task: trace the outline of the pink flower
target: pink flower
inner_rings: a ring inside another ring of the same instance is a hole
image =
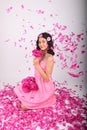
[[[43,52],[40,50],[35,49],[32,51],[32,55],[36,57],[42,57],[43,56]]]
[[[54,47],[51,47],[51,50],[54,50]]]
[[[40,33],[39,38],[44,36],[41,34]]]
[[[47,37],[47,41],[50,41],[52,39],[49,37]]]
[[[28,92],[30,92],[32,90],[38,90],[38,86],[37,85],[34,77],[28,77],[22,80],[22,88],[25,93]]]

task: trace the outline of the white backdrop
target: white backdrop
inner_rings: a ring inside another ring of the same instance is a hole
[[[35,0],[28,1],[30,0],[19,0],[21,1],[15,0],[0,0],[0,87],[2,87],[7,84],[16,85],[17,82],[19,82],[25,77],[29,75],[33,75],[34,74],[33,69],[32,57],[32,53],[31,53],[34,48],[36,43],[35,42],[38,35],[40,33],[45,31],[50,33],[53,35],[54,43],[54,50],[56,54],[55,57],[55,65],[53,75],[53,79],[60,83],[61,84],[66,86],[69,88],[76,90],[79,95],[81,96],[86,93],[86,72],[87,74],[86,67],[86,36],[87,32],[86,27],[86,1],[84,0],[47,0],[41,1],[43,0],[38,0],[36,3]]]

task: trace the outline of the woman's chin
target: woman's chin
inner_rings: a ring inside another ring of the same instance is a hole
[[[42,48],[41,49],[42,51],[46,51],[46,49]]]

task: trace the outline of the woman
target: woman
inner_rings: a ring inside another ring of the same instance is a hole
[[[42,51],[43,55],[40,56],[42,57],[35,57],[33,61],[34,66],[35,70],[35,79],[38,86],[38,90],[34,91],[33,90],[27,93],[24,92],[22,88],[22,84],[18,86],[16,86],[14,90],[18,97],[21,102],[21,108],[24,109],[36,109],[48,107],[53,105],[53,103],[54,105],[56,101],[55,90],[54,85],[52,79],[52,75],[54,64],[54,58],[53,43],[52,36],[48,33],[44,32],[44,33],[39,34],[38,39],[37,37],[36,48],[39,52],[39,50]]]

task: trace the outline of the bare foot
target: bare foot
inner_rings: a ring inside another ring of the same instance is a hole
[[[21,102],[21,108],[24,110],[28,110],[28,108],[26,108]]]

